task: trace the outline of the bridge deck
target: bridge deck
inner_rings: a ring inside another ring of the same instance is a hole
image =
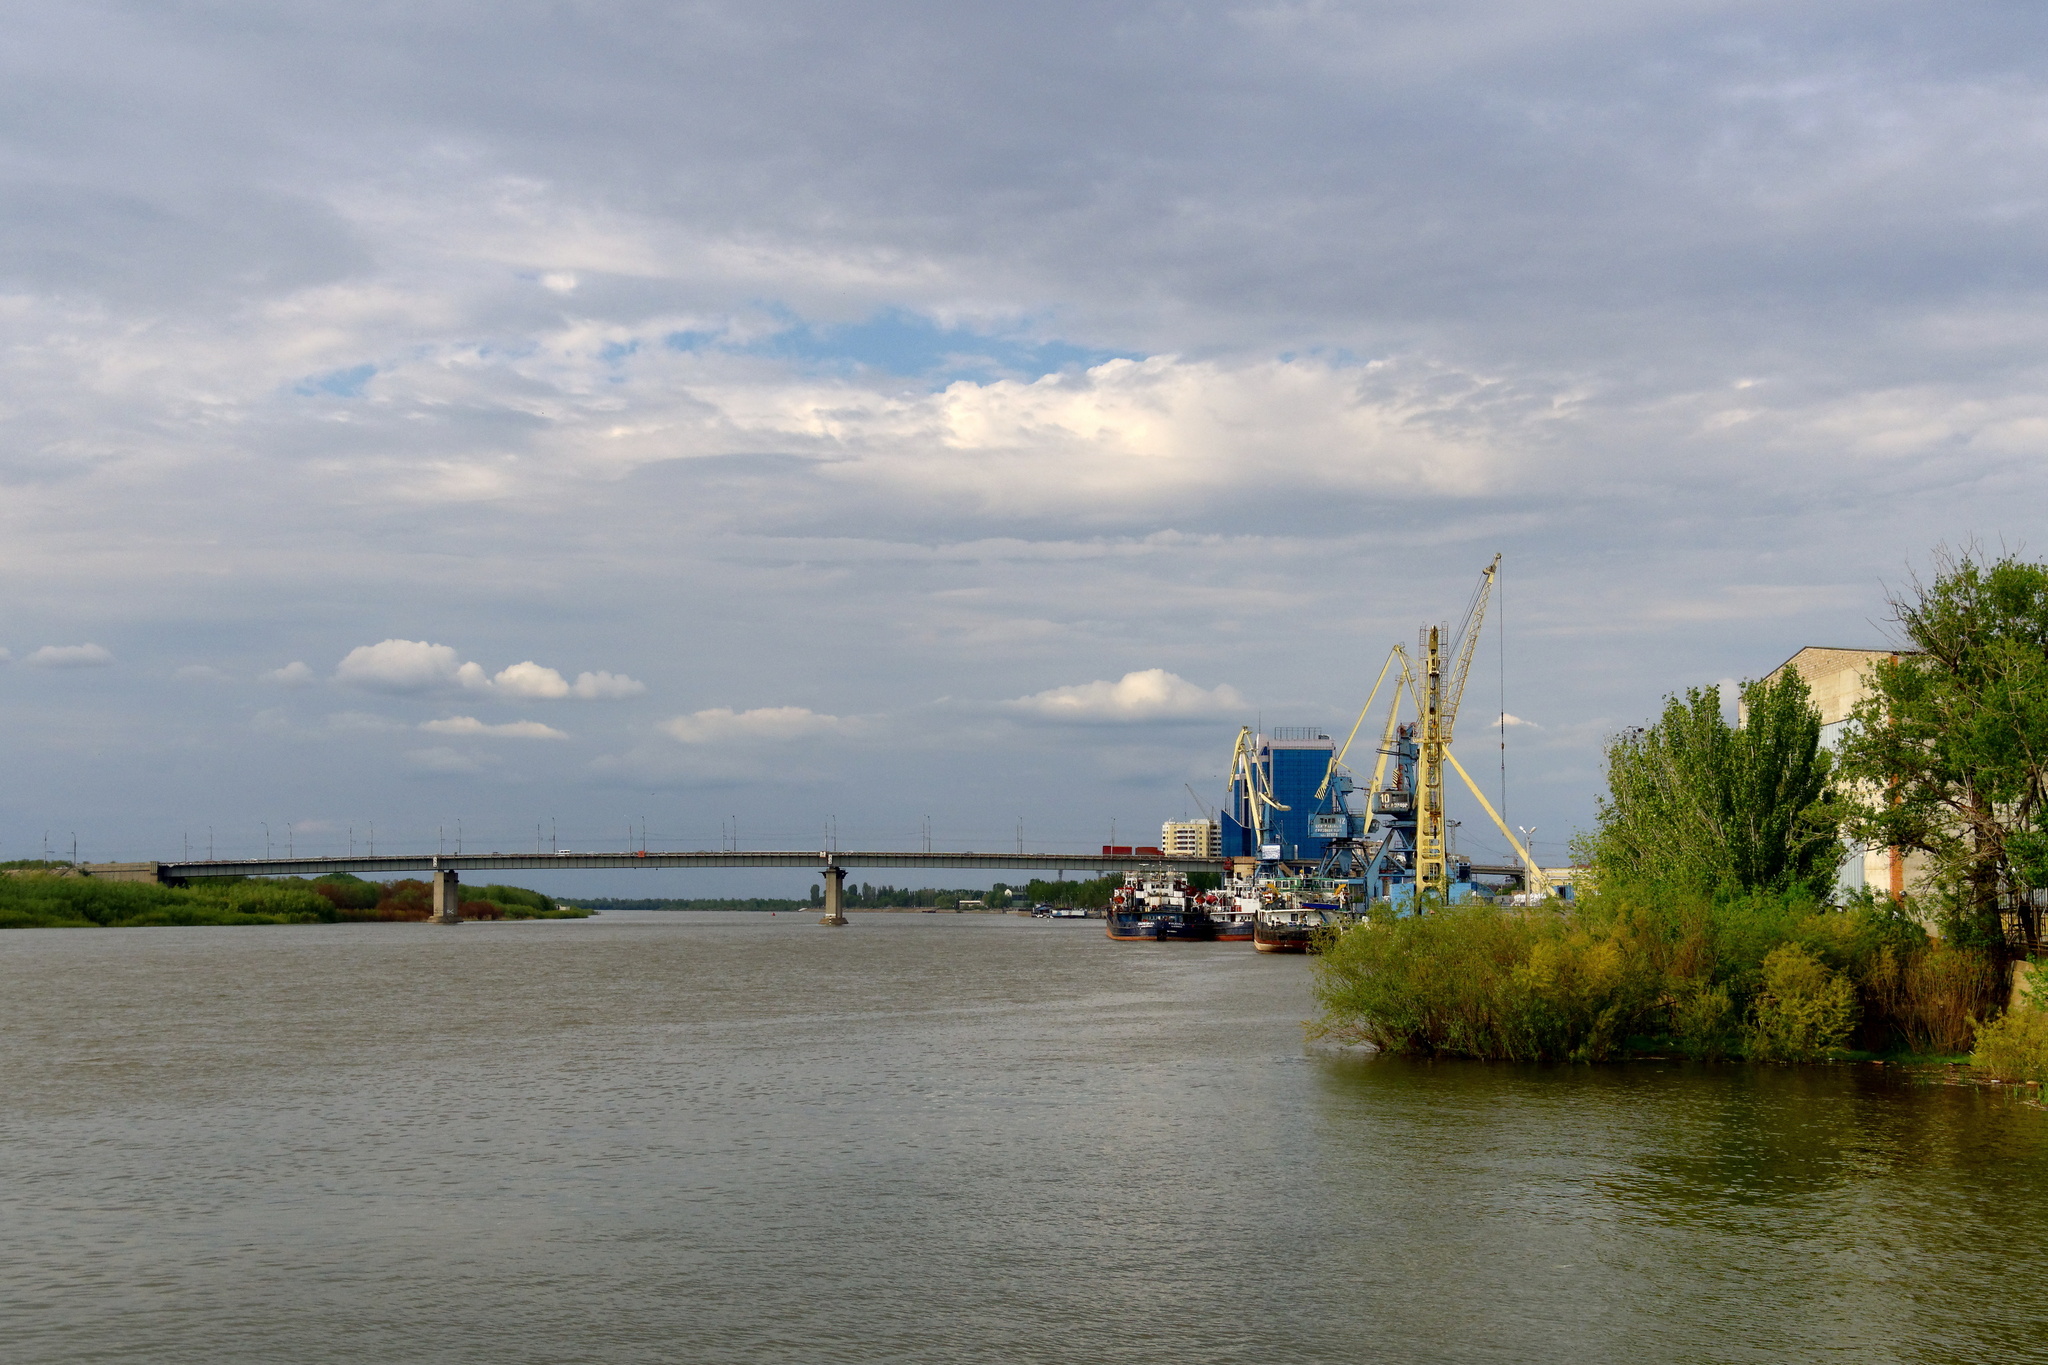
[[[1209,858],[1113,855],[1015,853],[846,851],[728,851],[526,854],[437,854],[278,858],[154,863],[157,878],[169,880],[224,876],[284,876],[347,873],[376,878],[409,871],[446,869],[458,872],[634,868],[870,868],[969,868],[1026,872],[1038,875],[1079,872],[1091,875],[1165,865],[1183,871],[1224,869],[1226,860]],[[124,868],[152,865],[120,864]]]

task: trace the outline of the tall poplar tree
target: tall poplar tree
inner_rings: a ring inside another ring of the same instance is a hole
[[[1672,886],[1706,892],[1804,890],[1820,899],[1831,893],[1841,856],[1837,813],[1828,793],[1833,759],[1821,743],[1821,722],[1803,679],[1789,670],[1774,681],[1749,682],[1742,688],[1743,722],[1733,727],[1724,719],[1719,686],[1692,689],[1668,699],[1662,718],[1649,728],[1624,733],[1608,745],[1609,793],[1599,806],[1599,826],[1585,848],[1601,881]]]
[[[2001,902],[2011,895],[2029,916],[2022,893],[2048,885],[2048,642],[2048,567],[2008,556],[1987,564],[1970,552],[1938,551],[1932,583],[1915,582],[1889,602],[1907,648],[1873,668],[1871,694],[1855,711],[1841,750],[1842,773],[1858,783],[1850,830],[1868,843],[1924,852],[1950,912],[1952,937],[1980,946],[2002,946]]]

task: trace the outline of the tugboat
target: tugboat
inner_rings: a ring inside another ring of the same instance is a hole
[[[1261,952],[1311,953],[1320,951],[1320,940],[1326,932],[1350,921],[1345,886],[1318,877],[1284,878],[1261,889],[1263,898],[1254,926],[1254,947]]]
[[[1216,937],[1216,926],[1199,895],[1181,875],[1165,870],[1145,870],[1126,873],[1125,884],[1113,893],[1107,916],[1107,936],[1117,941],[1210,941]]]

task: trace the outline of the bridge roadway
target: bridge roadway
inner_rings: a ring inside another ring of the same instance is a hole
[[[1184,871],[1224,869],[1227,861],[1218,858],[1075,854],[819,850],[815,851],[729,851],[525,854],[519,853],[332,856],[107,865],[155,869],[155,879],[167,881],[220,876],[289,876],[349,873],[378,879],[384,874],[426,870],[456,872],[636,868],[809,868],[822,872],[828,868],[971,868],[1054,874],[1065,872],[1101,873],[1162,866]]]
[[[1163,866],[1185,871],[1225,868],[1224,859],[1163,856],[949,852],[828,851],[727,851],[527,854],[515,853],[302,857],[87,865],[87,872],[112,879],[179,883],[198,878],[233,876],[299,876],[341,873],[380,875],[413,871],[429,871],[433,886],[433,920],[442,923],[460,923],[460,880],[462,873],[610,868],[809,868],[822,875],[825,925],[844,925],[843,888],[848,868],[972,868],[1058,875],[1069,871],[1093,874]]]

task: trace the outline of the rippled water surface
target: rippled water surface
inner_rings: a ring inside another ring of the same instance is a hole
[[[1112,945],[1097,925],[976,916],[868,915],[832,931],[801,915],[613,914],[585,922],[0,933],[0,1356],[11,1362],[632,1362],[1999,1361],[2048,1359],[2048,1115],[1996,1092],[1910,1080],[1880,1069],[1518,1068],[1323,1055],[1304,1047],[1311,964],[1230,945]]]

